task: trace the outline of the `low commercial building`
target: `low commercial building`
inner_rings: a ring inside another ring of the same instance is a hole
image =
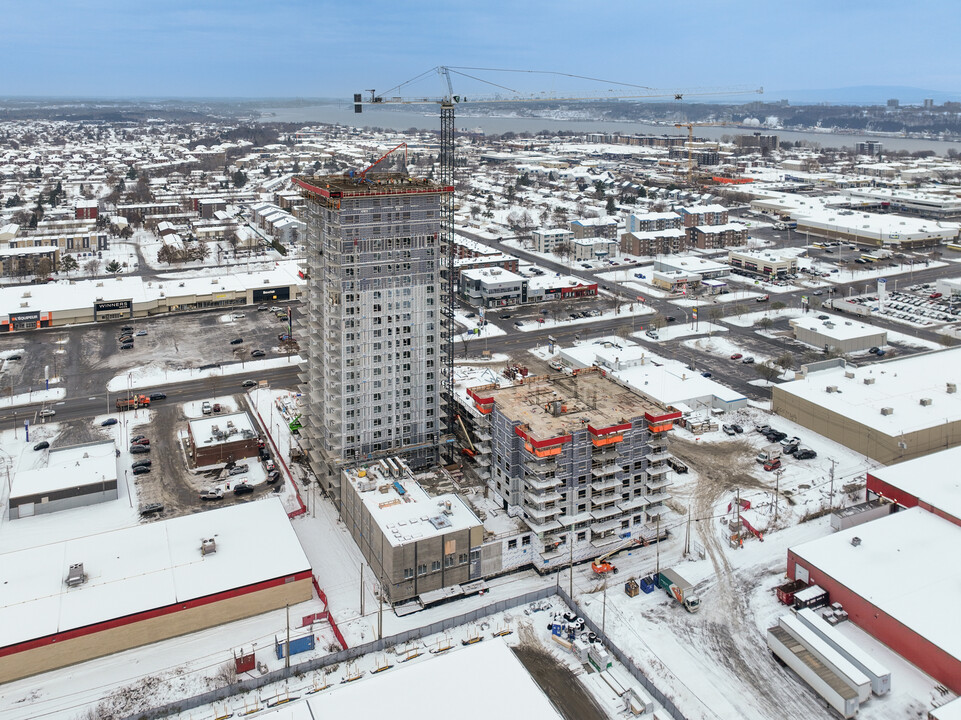
[[[936,280],[936,291],[941,293],[945,296],[952,297],[961,296],[961,278],[945,278]]]
[[[650,281],[653,286],[667,291],[673,293],[678,293],[685,292],[696,289],[700,284],[702,277],[696,273],[692,273],[679,270],[671,270],[669,271],[656,271],[652,272]]]
[[[840,603],[850,620],[954,692],[961,693],[961,635],[957,631],[957,608],[961,600],[961,564],[944,556],[961,543],[961,527],[917,507],[889,515],[792,548],[788,552],[787,573],[790,578],[817,585],[828,592],[830,601]]]
[[[466,269],[460,273],[461,282],[459,288],[461,294],[467,302],[476,307],[494,307],[521,304],[527,302],[527,283],[525,278],[513,272],[495,267],[490,268]]]
[[[24,518],[118,499],[116,448],[114,442],[98,442],[49,450],[46,466],[16,472],[11,483],[8,515],[10,519]]]
[[[449,493],[432,497],[421,487],[407,465],[399,458],[395,457],[342,470],[342,491],[341,518],[391,602],[395,603],[479,579],[481,575],[479,546],[483,543],[484,532],[482,523],[459,496]]]
[[[686,256],[660,258],[656,259],[653,265],[655,271],[665,272],[678,271],[698,274],[704,280],[726,277],[732,272],[730,265],[696,255],[688,255]]]
[[[790,255],[782,255],[772,250],[733,250],[728,253],[728,262],[731,267],[749,274],[761,276],[772,279],[794,274],[798,271],[798,261],[796,256]]]
[[[961,444],[961,396],[957,394],[956,372],[961,363],[961,348],[953,348],[884,361],[865,367],[854,367],[839,359],[805,365],[794,381],[772,387],[773,412],[881,463],[887,464],[922,456]]]
[[[563,243],[571,243],[574,239],[574,234],[571,230],[562,228],[552,228],[554,229],[536,230],[532,232],[532,238],[534,242],[535,250],[540,253],[552,253],[557,246]]]
[[[681,412],[663,406],[607,377],[602,370],[593,368],[562,376],[525,377],[520,385],[500,388],[492,384],[467,389],[474,416],[475,446],[485,469],[489,467],[488,488],[493,498],[510,515],[523,518],[535,535],[530,550],[539,561],[538,570],[550,570],[564,565],[572,557],[576,561],[601,554],[622,544],[651,542],[655,537],[658,519],[665,513],[671,479],[666,437]]]
[[[956,447],[885,467],[881,467],[868,471],[866,475],[866,494],[868,500],[879,499],[894,503],[902,509],[918,507],[957,525],[961,525],[961,482],[957,470],[961,461],[961,447]]]
[[[629,232],[621,235],[620,242],[621,251],[628,254],[646,256],[666,254],[678,254],[686,251],[688,246],[688,234],[686,230],[679,228],[668,228],[659,230]]]
[[[961,225],[895,214],[881,214],[814,205],[797,209],[791,216],[798,222],[797,232],[806,233],[820,237],[877,247],[896,249],[916,249],[932,247],[958,239]]]
[[[229,462],[258,456],[258,433],[249,415],[245,412],[224,415],[213,415],[188,421],[188,451],[194,466],[199,467]]]
[[[821,320],[812,315],[806,315],[789,321],[793,331],[795,339],[819,349],[834,350],[844,353],[853,353],[867,350],[873,347],[881,347],[887,344],[887,334],[885,330],[858,322],[837,317]]]
[[[304,602],[312,598],[311,567],[278,497],[37,546],[0,555],[4,583],[0,584],[0,684]]]
[[[458,286],[461,282],[461,273],[466,270],[489,268],[499,268],[516,274],[518,270],[519,262],[517,258],[513,256],[501,253],[494,253],[485,255],[457,257],[454,261],[455,272],[457,273],[457,280]]]
[[[0,287],[0,332],[150,316],[165,312],[185,311],[216,307],[232,307],[298,299],[302,291],[303,283],[296,262],[285,262],[268,271],[225,275],[213,278],[208,277],[186,278],[157,276],[150,278],[122,275],[107,279],[89,280],[67,280],[25,287],[21,286]]]

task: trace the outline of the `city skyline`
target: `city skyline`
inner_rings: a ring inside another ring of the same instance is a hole
[[[684,7],[613,2],[583,13],[583,6],[567,2],[474,7],[416,2],[399,5],[376,0],[359,5],[287,1],[267,4],[241,1],[227,7],[170,0],[147,7],[100,0],[82,6],[60,2],[11,5],[4,10],[5,25],[13,30],[0,51],[0,64],[8,70],[0,92],[5,96],[122,98],[127,97],[183,97],[228,98],[344,97],[372,86],[386,90],[440,64],[554,71],[658,88],[765,86],[767,100],[802,92],[873,86],[898,86],[946,93],[961,90],[961,73],[948,55],[951,29],[961,16],[958,6],[937,0],[916,4],[910,13],[891,2],[811,3],[802,10],[773,7],[755,0],[733,3],[721,9],[703,0]],[[566,92],[585,89],[585,82],[514,74],[509,85],[519,90]],[[440,95],[443,83],[430,75],[410,92]],[[891,48],[925,47],[905,63],[905,50],[891,52]]]

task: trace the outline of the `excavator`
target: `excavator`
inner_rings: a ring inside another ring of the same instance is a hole
[[[596,558],[591,565],[592,569],[596,574],[617,573],[619,569],[612,563],[608,559],[623,550],[634,545],[644,543],[643,539],[636,539],[632,538],[616,546],[608,552]]]

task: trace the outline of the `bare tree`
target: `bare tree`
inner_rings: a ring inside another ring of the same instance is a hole
[[[98,259],[93,259],[88,261],[84,265],[84,271],[88,274],[92,276],[98,274],[102,262]]]
[[[755,370],[760,377],[769,383],[772,382],[781,375],[781,369],[766,362],[764,363],[759,363],[755,364]]]

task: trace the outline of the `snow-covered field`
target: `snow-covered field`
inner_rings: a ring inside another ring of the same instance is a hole
[[[225,376],[247,375],[256,380],[257,371],[301,363],[300,355],[292,355],[283,357],[258,360],[246,360],[242,362],[224,363],[215,368],[202,369],[190,368],[179,370],[172,370],[152,365],[143,366],[112,378],[109,382],[107,388],[110,392],[115,392],[152,387],[159,385],[205,378],[217,378]]]
[[[706,322],[699,322],[696,329],[689,324],[683,323],[670,324],[654,331],[658,336],[656,340],[650,337],[645,333],[648,331],[632,333],[632,336],[648,343],[661,343],[679,338],[701,335],[706,335],[719,332],[726,332],[729,330],[722,326]]]

